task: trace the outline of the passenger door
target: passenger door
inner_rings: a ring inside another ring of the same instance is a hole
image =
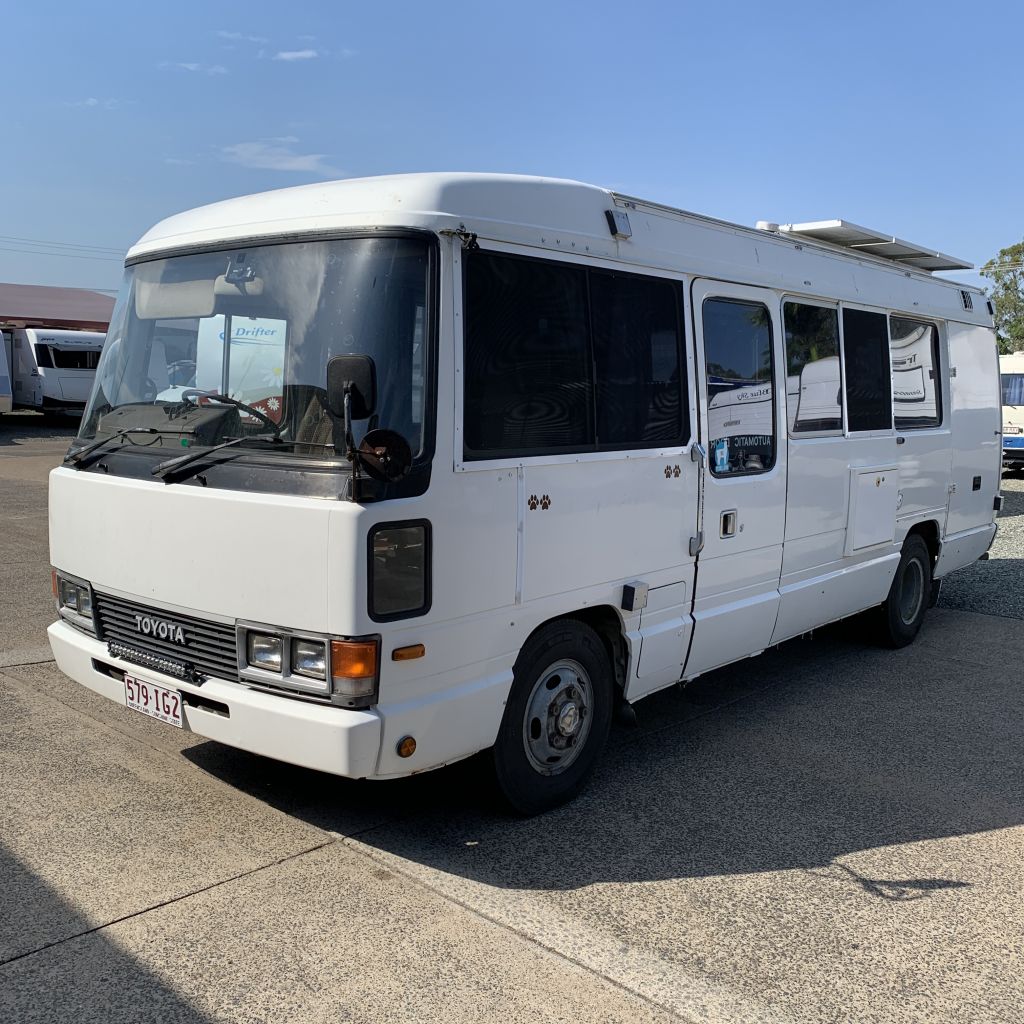
[[[691,286],[700,406],[700,436],[708,452],[702,471],[702,548],[698,556],[695,591],[693,639],[684,674],[686,678],[764,649],[769,643],[777,615],[785,522],[786,478],[786,449],[780,424],[785,408],[785,363],[782,355],[778,296],[770,290],[699,280]]]

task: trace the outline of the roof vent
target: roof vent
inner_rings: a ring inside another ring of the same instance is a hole
[[[971,293],[966,290],[960,290],[960,292],[963,308],[969,312],[973,311],[973,299]]]

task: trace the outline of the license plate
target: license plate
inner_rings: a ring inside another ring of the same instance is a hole
[[[179,728],[183,728],[182,707],[181,694],[177,691],[168,689],[126,674],[124,678],[126,701],[127,706],[149,716]]]

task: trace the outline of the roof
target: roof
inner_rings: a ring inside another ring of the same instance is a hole
[[[0,323],[10,326],[25,327],[43,327],[103,331],[108,327],[114,304],[112,297],[84,289],[0,283]]]
[[[129,250],[128,259],[147,253],[196,246],[232,238],[244,239],[360,227],[370,223],[381,226],[435,226],[447,218],[455,229],[461,220],[538,226],[553,231],[581,232],[583,224],[606,233],[604,210],[613,202],[610,191],[571,180],[508,174],[450,172],[405,174],[323,182],[234,198],[177,214],[155,225]]]
[[[987,306],[968,311],[964,293],[982,294],[979,289],[931,275],[946,256],[903,243],[916,264],[872,248],[872,242],[893,246],[899,241],[873,232],[854,247],[823,238],[735,224],[572,180],[504,174],[451,172],[406,174],[322,182],[230,199],[174,215],[152,227],[128,253],[128,262],[238,244],[251,245],[372,228],[418,229],[433,233],[465,232],[510,243],[698,275],[733,280],[736,274],[753,286],[786,288],[848,301],[864,301],[865,294],[895,309],[912,307],[927,315],[990,324]],[[611,232],[607,215],[620,213],[629,220],[627,236]],[[821,224],[796,226],[810,231]]]

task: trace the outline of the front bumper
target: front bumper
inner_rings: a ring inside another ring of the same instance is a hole
[[[237,683],[209,678],[201,687],[151,669],[139,667],[112,657],[103,643],[76,630],[61,620],[48,627],[49,639],[57,665],[69,678],[118,703],[125,705],[124,683],[115,675],[121,671],[184,694],[183,715],[186,730],[255,754],[353,779],[370,777],[375,774],[382,733],[382,720],[375,710],[360,711],[321,705],[256,691]],[[208,704],[189,705],[189,695]],[[114,676],[98,665],[114,669]]]

